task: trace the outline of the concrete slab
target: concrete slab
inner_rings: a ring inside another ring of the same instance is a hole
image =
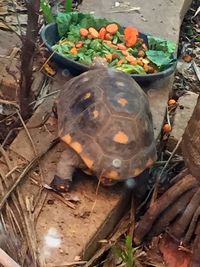
[[[179,140],[183,135],[186,127],[190,118],[191,118],[194,109],[198,98],[198,94],[189,91],[178,99],[178,106],[176,110],[173,125],[172,131],[171,131],[169,139],[167,143],[167,150],[172,151]],[[181,153],[181,147],[180,145],[178,152],[179,153]]]
[[[179,32],[179,28],[185,13],[193,0],[155,0],[151,1],[139,0],[119,1],[113,0],[100,0],[96,1],[92,0],[83,0],[83,3],[81,7],[81,11],[86,11],[93,12],[97,15],[107,18],[111,18],[115,19],[120,23],[125,26],[131,25],[135,26],[142,32],[157,35],[178,42]],[[139,11],[124,12],[125,10],[129,11],[128,10],[135,7],[140,7]],[[122,5],[117,8],[114,8],[116,2],[118,2]]]
[[[41,260],[46,263],[46,266],[59,266],[66,262],[73,262],[77,256],[84,254],[88,260],[99,246],[98,240],[105,239],[110,233],[123,215],[129,202],[130,192],[125,186],[118,185],[112,188],[105,188],[100,186],[97,194],[96,191],[98,183],[96,179],[89,178],[81,173],[77,173],[74,178],[73,188],[71,192],[65,196],[69,199],[79,199],[74,205],[75,209],[69,207],[58,200],[50,192],[48,194],[37,221],[36,229]],[[39,107],[27,124],[30,134],[35,145],[35,149],[38,155],[45,151],[53,139],[57,137],[57,121],[52,118],[46,122],[44,126],[32,128],[40,123],[45,115],[51,111],[52,106],[55,96],[51,96]],[[33,148],[25,131],[21,130],[17,137],[10,146],[11,152],[10,158],[15,166],[20,165],[18,157],[22,158],[26,161],[31,161],[35,156]],[[64,146],[59,144],[44,157],[40,162],[40,169],[42,170],[43,182],[49,184],[52,180],[61,151],[63,151]],[[31,178],[35,176],[35,169],[29,175],[27,180],[23,185],[22,192],[24,197],[32,197],[37,195],[39,188],[31,182]],[[59,244],[55,247],[48,242],[52,238]],[[57,89],[58,84],[55,82],[52,89],[53,91]],[[35,179],[40,182],[41,177],[39,174]]]

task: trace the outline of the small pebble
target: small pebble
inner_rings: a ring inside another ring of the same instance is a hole
[[[62,255],[64,252],[60,247],[59,251]]]
[[[148,22],[146,21],[148,20],[143,17],[140,19],[145,22]]]

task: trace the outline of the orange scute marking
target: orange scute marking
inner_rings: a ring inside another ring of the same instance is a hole
[[[92,114],[93,114],[93,118],[95,118],[95,119],[99,116],[99,112],[96,110],[94,110]]]
[[[112,179],[116,179],[119,178],[119,173],[117,171],[111,170],[112,171],[108,171],[103,174],[104,177]]]
[[[73,149],[79,154],[81,153],[83,149],[82,150],[82,145],[78,142],[74,142],[70,144],[70,147]]]
[[[70,144],[72,140],[72,136],[71,138],[70,134],[68,134],[66,135],[61,138],[65,143]]]
[[[122,106],[124,107],[125,106],[128,104],[128,100],[124,98],[119,98],[117,102]]]
[[[133,176],[135,177],[139,175],[142,171],[143,170],[139,168],[135,168],[133,172]]]
[[[90,158],[83,154],[81,155],[80,155],[82,159],[86,165],[89,169],[92,169],[94,162],[94,161],[90,159]]]
[[[128,136],[124,133],[124,132],[120,131],[116,134],[115,135],[113,139],[115,142],[123,144],[127,144],[129,140]]]

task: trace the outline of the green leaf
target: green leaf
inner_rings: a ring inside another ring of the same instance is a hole
[[[81,54],[79,58],[79,62],[84,64],[89,65],[92,63],[92,59],[91,56],[85,54]]]
[[[117,69],[125,72],[131,74],[146,74],[146,73],[143,68],[142,66],[138,65],[131,65],[127,64],[123,64],[119,66],[114,67]]]
[[[118,61],[118,59],[114,59],[109,65],[111,67],[115,67],[113,66],[117,65]]]
[[[197,36],[195,39],[196,42],[200,42],[200,36]]]
[[[48,0],[41,0],[40,3],[40,8],[42,11],[44,18],[46,22],[46,23],[50,24],[49,23],[55,22],[55,17],[53,15],[51,7],[49,4]]]
[[[192,25],[186,25],[185,30],[185,34],[190,37],[194,35],[194,31]]]
[[[164,39],[159,37],[152,36],[148,36],[148,45],[150,50],[163,51],[163,52],[171,54],[175,52],[176,48],[176,44],[174,42],[167,40]]]
[[[80,41],[80,28],[72,24],[73,25],[70,25],[68,34],[67,38],[68,40],[73,42]]]
[[[60,38],[65,37],[66,37],[70,27],[72,24],[76,25],[78,21],[78,12],[71,12],[69,13],[58,13],[57,18],[56,16],[56,21],[58,29],[58,31]]]
[[[118,42],[118,37],[115,35],[112,41],[112,43],[116,45]]]
[[[137,57],[138,55],[138,49],[134,47],[135,48],[128,48],[128,50],[127,51],[131,53],[134,57]]]
[[[95,51],[101,51],[102,47],[101,41],[99,40],[92,40],[89,47]]]
[[[160,69],[164,69],[168,67],[171,63],[173,63],[174,60],[172,56],[167,53],[166,53],[162,51],[147,50],[146,53],[148,59],[153,63]]]

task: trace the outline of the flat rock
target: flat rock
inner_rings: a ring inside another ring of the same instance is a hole
[[[174,119],[172,131],[171,131],[167,146],[167,148],[171,151],[173,150],[179,139],[183,136],[184,132],[189,120],[191,117],[196,104],[198,98],[198,94],[188,91],[187,93],[182,96],[178,99],[178,107],[177,107]]]

